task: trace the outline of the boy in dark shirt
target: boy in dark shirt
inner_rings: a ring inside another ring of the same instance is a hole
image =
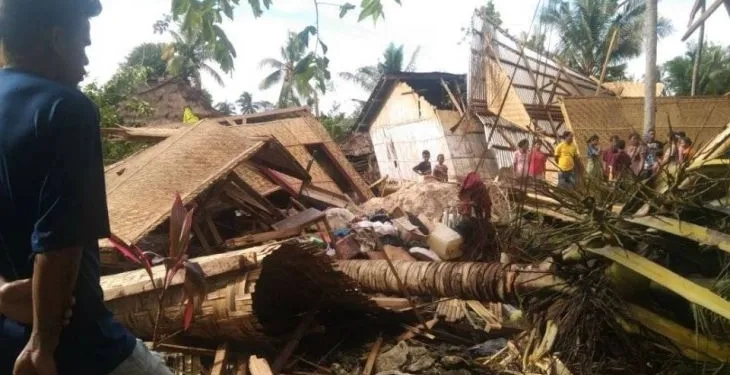
[[[422,176],[431,175],[432,171],[430,160],[430,152],[427,150],[423,150],[422,155],[423,161],[421,162],[413,168],[414,172]]]

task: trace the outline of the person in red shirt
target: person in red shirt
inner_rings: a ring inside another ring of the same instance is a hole
[[[544,180],[545,176],[545,172],[548,155],[541,150],[541,145],[540,141],[536,140],[533,143],[532,148],[529,155],[528,162],[528,177],[539,180]]]

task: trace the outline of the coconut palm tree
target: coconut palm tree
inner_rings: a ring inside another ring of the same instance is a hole
[[[700,63],[696,88],[696,95],[721,95],[730,92],[730,46],[724,48],[718,45],[706,44],[704,48],[703,57]],[[678,56],[663,65],[664,82],[671,94],[683,96],[690,95],[694,58],[697,52],[697,45],[689,45],[686,53],[682,56]]]
[[[249,114],[267,110],[273,108],[274,106],[273,104],[267,101],[258,101],[254,102],[252,99],[252,94],[249,92],[243,92],[239,97],[236,102],[239,108],[241,114]]]
[[[565,61],[568,66],[588,76],[599,77],[605,60],[608,47],[614,31],[617,31],[617,38],[608,62],[606,79],[624,79],[628,60],[639,56],[642,52],[644,17],[646,10],[645,0],[551,0],[541,14],[541,21],[545,24],[553,27],[560,39],[556,54]],[[659,37],[667,36],[672,30],[670,21],[660,18],[657,24],[657,33]]]
[[[383,74],[403,72],[410,72],[416,70],[416,61],[421,47],[417,47],[411,55],[407,65],[404,66],[404,45],[397,46],[393,43],[390,43],[384,52],[381,59],[376,65],[364,66],[357,69],[354,73],[346,72],[341,72],[339,77],[357,84],[367,91],[372,91]]]
[[[173,31],[169,31],[175,40],[166,46],[162,57],[167,63],[167,72],[172,75],[186,78],[197,88],[202,88],[201,72],[205,72],[211,77],[220,85],[224,85],[222,77],[218,72],[209,62],[217,62],[222,68],[228,64],[227,57],[217,49],[224,48],[205,43],[201,35],[190,32],[180,33]]]
[[[286,44],[280,49],[280,59],[272,58],[263,59],[260,63],[260,68],[268,67],[274,69],[260,84],[260,89],[266,90],[280,83],[281,87],[277,106],[281,108],[292,106],[299,106],[303,103],[316,105],[318,101],[317,91],[325,94],[329,77],[326,67],[328,60],[317,56],[313,53],[308,51],[307,43],[300,38],[296,33],[290,32]]]
[[[227,101],[223,101],[225,102],[220,102],[216,104],[214,108],[219,112],[227,116],[233,115],[235,112],[235,106],[234,104]]]

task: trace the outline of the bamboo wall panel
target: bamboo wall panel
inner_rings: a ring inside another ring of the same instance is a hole
[[[564,98],[562,108],[564,115],[575,133],[581,154],[585,155],[586,139],[593,134],[599,135],[605,148],[608,144],[608,140],[611,135],[617,135],[626,140],[631,132],[643,133],[643,98]],[[721,132],[730,121],[730,97],[657,97],[656,137],[663,142],[668,139],[670,124],[674,131],[684,131],[693,140],[695,149]]]

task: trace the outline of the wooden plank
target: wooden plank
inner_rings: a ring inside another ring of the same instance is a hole
[[[694,32],[698,28],[705,22],[707,18],[711,15],[724,3],[728,9],[728,13],[730,14],[730,5],[724,0],[717,0],[711,4],[705,12],[690,26],[686,32],[682,37],[681,41],[683,42],[687,40]]]
[[[252,375],[274,375],[274,374],[268,363],[268,361],[264,358],[260,358],[256,356],[251,356],[249,359],[249,373]]]
[[[462,117],[464,116],[464,111],[459,104],[456,98],[452,92],[443,78],[441,78],[440,83],[447,93],[452,103]]]
[[[247,361],[243,358],[238,358],[236,361],[236,365],[235,372],[236,370],[236,375],[246,375],[248,374],[248,370]]]
[[[205,237],[203,232],[197,220],[194,220],[192,225],[195,235],[198,239],[206,252],[210,252],[213,250],[212,249],[209,243]]]
[[[235,183],[237,187],[238,187],[266,208],[269,213],[276,218],[283,218],[284,216],[277,208],[277,207],[266,198],[260,194],[247,183],[236,173],[229,174],[229,179]]]
[[[370,299],[376,303],[379,307],[391,310],[402,311],[400,310],[410,309],[411,303],[407,299],[398,297],[374,297]]]
[[[380,333],[372,347],[367,359],[366,363],[362,372],[362,375],[371,375],[373,371],[375,363],[383,343],[383,337]]]
[[[309,310],[297,327],[286,344],[274,361],[272,368],[273,371],[278,374],[283,370],[285,364],[298,346],[301,339],[307,331],[314,321],[315,316],[319,309],[319,302],[313,308]]]
[[[321,211],[314,208],[308,208],[308,209],[297,214],[289,217],[274,224],[273,223],[273,228],[279,230],[289,229],[294,228],[304,228],[326,217],[325,213]]]
[[[387,257],[394,261],[417,261],[414,257],[404,249],[400,247],[397,247],[389,245],[385,245],[383,249]]]
[[[222,375],[224,371],[226,362],[228,355],[228,343],[224,343],[219,345],[215,355],[212,368],[210,374],[213,375]]]
[[[223,240],[212,218],[208,212],[204,212],[204,219],[215,240],[215,245],[219,245],[223,243]]]
[[[291,228],[289,229],[272,231],[247,235],[230,239],[225,242],[225,246],[228,248],[238,248],[275,240],[280,240],[298,236],[301,232],[301,228]]]
[[[191,347],[179,345],[161,343],[154,349],[160,352],[166,352],[187,354],[202,357],[215,357],[216,353],[216,350],[201,348]],[[152,349],[152,343],[146,343],[149,349]]]

